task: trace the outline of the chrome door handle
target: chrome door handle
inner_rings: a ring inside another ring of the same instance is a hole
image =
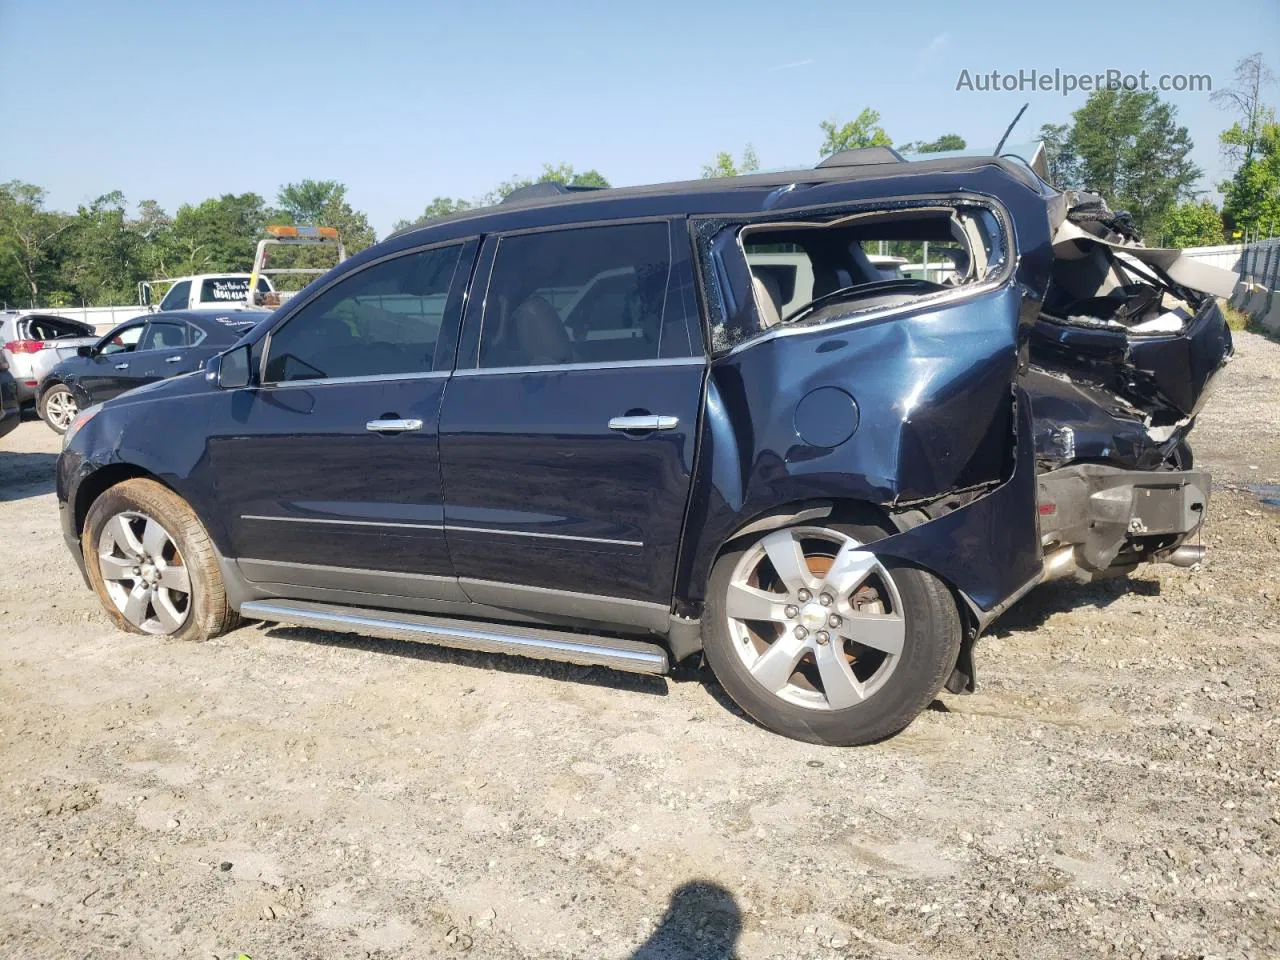
[[[165,359],[165,363],[175,363],[179,362],[183,359],[181,355],[177,355]]]
[[[118,370],[124,370],[128,369],[129,365],[126,361],[126,363],[122,363],[114,365],[114,368]]]
[[[371,432],[400,433],[420,430],[425,423],[420,419],[379,419],[367,422],[366,429]]]
[[[608,423],[609,429],[621,431],[654,431],[675,429],[679,423],[679,419],[673,416],[651,415],[613,417]]]

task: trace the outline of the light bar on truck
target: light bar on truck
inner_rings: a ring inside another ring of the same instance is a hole
[[[338,229],[331,227],[271,225],[265,228],[267,233],[273,236],[283,238],[338,239]]]

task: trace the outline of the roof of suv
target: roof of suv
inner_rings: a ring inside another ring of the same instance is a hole
[[[717,196],[729,199],[749,192],[756,194],[795,184],[814,185],[844,181],[883,180],[931,174],[966,174],[997,166],[1020,180],[1037,179],[1035,174],[1021,163],[995,156],[962,156],[918,161],[865,162],[745,175],[728,178],[712,178],[615,188],[573,190],[565,193],[533,196],[509,201],[495,206],[479,207],[418,223],[391,234],[387,240],[450,223],[525,211],[591,203],[617,202],[647,198],[675,213],[679,197],[702,202],[688,204],[699,211]],[[741,202],[725,205],[732,208],[741,208]]]

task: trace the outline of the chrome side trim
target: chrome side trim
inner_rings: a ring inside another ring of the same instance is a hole
[[[443,527],[447,531],[465,532],[533,538],[596,543],[643,548],[643,541],[637,541],[559,534],[491,528],[484,528],[447,524]]]
[[[525,374],[551,372],[562,372],[592,370],[603,370],[676,366],[706,366],[706,359],[702,357],[685,357],[683,358],[661,358],[648,360],[553,364],[503,367],[458,369],[454,372],[454,376],[480,376],[510,374]]]
[[[623,671],[650,674],[667,673],[668,661],[665,650],[657,644],[539,629],[427,618],[416,614],[383,612],[300,601],[275,601],[249,601],[241,605],[241,613],[246,617],[325,630],[347,631],[388,639],[431,642],[462,649],[555,660],[590,666],[604,666]]]
[[[266,382],[251,389],[270,390],[352,384],[377,383],[413,380],[444,379],[451,375],[450,370],[374,375],[306,379]]]
[[[295,517],[257,515],[241,515],[240,520],[247,520],[334,525],[368,526],[373,527],[420,529],[433,530],[441,530],[445,529],[443,524],[421,524],[402,522],[367,521],[359,520]]]

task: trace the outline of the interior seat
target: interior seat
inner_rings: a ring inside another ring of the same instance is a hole
[[[762,328],[771,328],[780,322],[779,306],[781,302],[780,288],[775,277],[767,274],[761,275],[753,273],[752,278],[753,289]]]
[[[574,362],[575,358],[573,346],[560,315],[546,299],[539,295],[533,295],[524,300],[512,313],[511,320],[515,341],[513,352],[521,357],[520,363],[527,365],[558,364]]]

